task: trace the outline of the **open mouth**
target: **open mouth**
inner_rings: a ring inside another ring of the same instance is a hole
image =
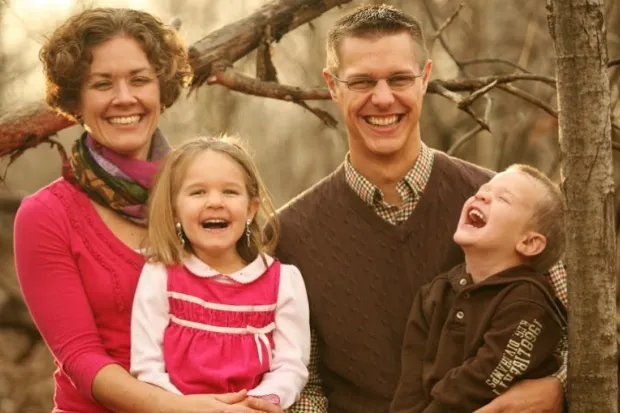
[[[130,125],[139,123],[141,121],[142,117],[141,115],[133,115],[135,116],[116,117],[112,117],[107,119],[109,123],[110,123],[114,125]]]
[[[404,115],[400,115],[382,116],[381,117],[377,116],[364,116],[363,118],[365,122],[373,126],[378,127],[386,127],[395,125],[399,123],[403,119]]]
[[[465,223],[475,228],[481,228],[485,226],[487,222],[485,215],[478,209],[472,206],[467,214]]]
[[[229,222],[225,220],[219,219],[209,219],[202,222],[202,226],[204,229],[211,230],[221,230],[225,229],[229,226]]]

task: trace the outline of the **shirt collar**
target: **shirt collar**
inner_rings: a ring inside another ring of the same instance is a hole
[[[183,264],[187,270],[199,277],[209,278],[216,277],[225,277],[242,284],[247,284],[252,282],[259,278],[267,269],[272,264],[274,260],[271,256],[265,255],[267,265],[265,265],[261,256],[257,256],[256,259],[240,270],[231,274],[224,275],[214,269],[192,254],[183,260]]]
[[[421,196],[430,177],[434,158],[434,151],[422,142],[420,153],[412,167],[403,178],[402,182],[418,197]],[[379,200],[383,200],[383,195],[380,189],[354,168],[350,160],[350,153],[347,153],[344,164],[345,179],[347,183],[362,200],[369,205],[373,205]]]

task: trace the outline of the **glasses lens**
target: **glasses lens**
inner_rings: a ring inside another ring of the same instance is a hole
[[[372,89],[376,83],[376,81],[372,79],[368,78],[353,78],[355,79],[348,80],[347,84],[350,89],[356,91],[366,91]]]

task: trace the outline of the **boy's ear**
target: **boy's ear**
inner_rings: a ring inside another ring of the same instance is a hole
[[[541,253],[545,249],[546,245],[546,237],[538,232],[532,231],[528,231],[517,245],[516,248],[517,252],[526,257],[533,257]]]

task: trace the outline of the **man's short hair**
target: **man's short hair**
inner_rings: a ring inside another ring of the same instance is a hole
[[[381,5],[370,5],[360,6],[339,19],[329,31],[327,42],[327,69],[334,74],[339,68],[339,49],[344,39],[348,37],[367,38],[374,38],[392,34],[409,33],[415,44],[415,56],[421,69],[428,58],[428,53],[422,28],[420,22],[410,15],[394,7],[383,4]]]

